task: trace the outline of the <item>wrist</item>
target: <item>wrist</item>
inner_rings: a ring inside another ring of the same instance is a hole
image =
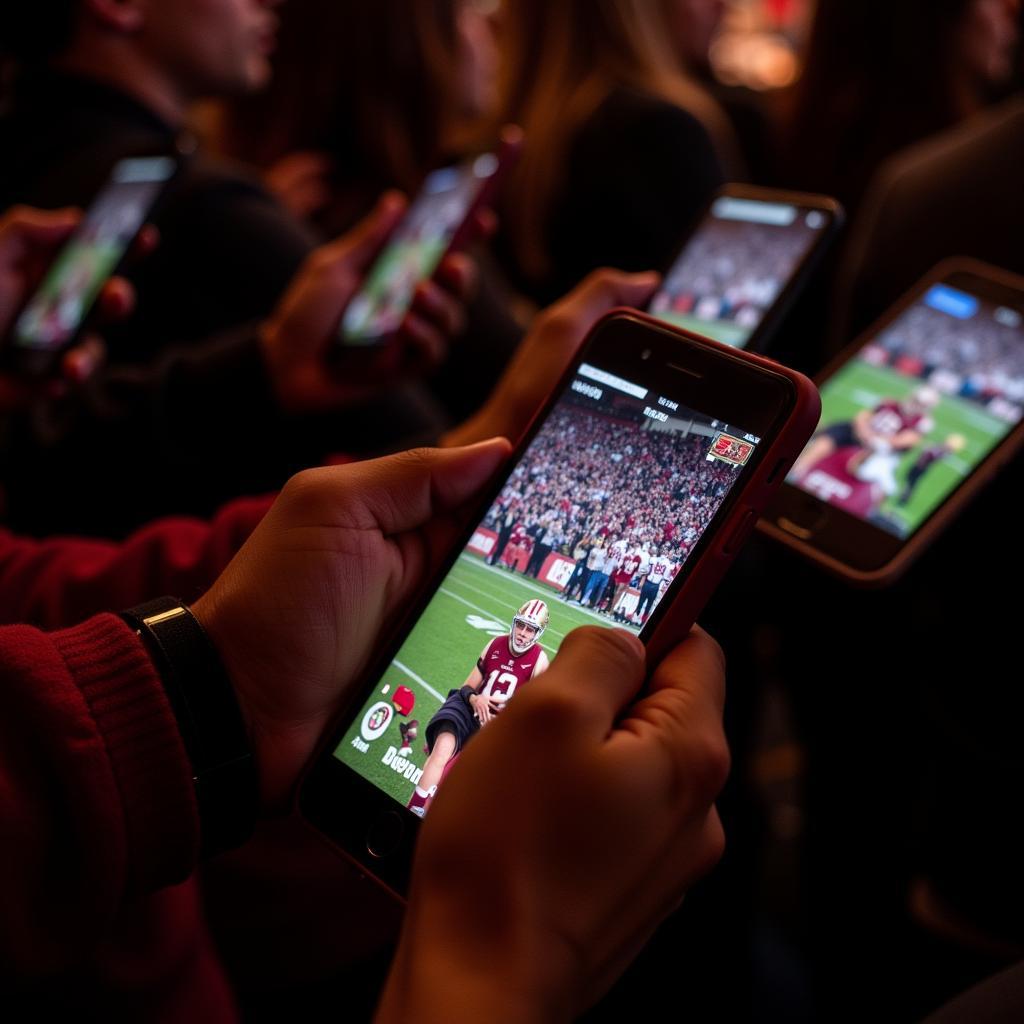
[[[202,854],[207,857],[242,844],[251,834],[256,815],[256,781],[252,752],[237,696],[215,645],[190,608],[174,598],[164,597],[123,612],[122,617],[138,634],[156,665],[189,761],[201,829]]]
[[[537,931],[518,927],[518,936],[532,936],[530,943],[519,942],[509,919],[482,932],[468,923],[462,913],[465,897],[446,899],[438,893],[426,900],[414,894],[404,922],[401,938],[377,1011],[376,1024],[405,1024],[414,1006],[417,1024],[459,1024],[487,1020],[495,1024],[541,1024],[572,1019],[573,1002],[562,987],[550,980],[565,976],[552,968],[553,959],[536,946]],[[496,948],[501,950],[500,958],[493,955]]]
[[[221,658],[234,690],[255,763],[259,812],[274,815],[287,812],[299,776],[319,739],[323,724],[319,721],[283,721],[267,705],[258,681],[253,675],[244,657],[245,641],[235,641],[228,613],[214,594],[210,591],[192,604],[192,612],[202,625]]]

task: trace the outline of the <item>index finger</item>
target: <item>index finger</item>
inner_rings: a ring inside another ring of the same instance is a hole
[[[725,691],[725,660],[720,645],[700,626],[694,625],[687,637],[668,654],[657,667],[648,686],[648,692],[652,695],[666,690],[692,692],[709,701],[720,717],[724,707]]]
[[[697,627],[661,662],[652,677],[644,696],[630,707],[610,745],[620,772],[626,770],[674,803],[709,803],[720,790],[729,772],[729,755],[722,724],[725,682],[725,663],[719,646],[702,630]]]
[[[537,714],[550,716],[553,730],[566,731],[568,727],[577,736],[592,734],[602,737],[608,734],[621,711],[636,695],[643,681],[645,661],[642,644],[632,634],[620,629],[597,626],[582,626],[567,635],[550,667],[519,697],[508,705],[509,713],[519,713],[519,707],[537,705]],[[563,721],[564,717],[571,717],[571,722]]]

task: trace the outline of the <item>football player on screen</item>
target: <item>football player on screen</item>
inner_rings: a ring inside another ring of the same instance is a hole
[[[446,701],[430,720],[426,729],[426,749],[429,755],[421,777],[407,806],[415,815],[424,816],[449,764],[475,732],[498,714],[517,689],[549,668],[549,660],[539,642],[549,622],[548,607],[542,599],[532,599],[521,606],[513,619],[509,633],[495,638],[488,643],[461,689],[450,691]]]

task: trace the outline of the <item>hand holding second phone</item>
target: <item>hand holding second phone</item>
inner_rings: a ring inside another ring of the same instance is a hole
[[[338,353],[338,327],[345,308],[364,283],[368,271],[405,213],[407,200],[398,192],[387,192],[361,223],[338,239],[315,250],[304,263],[261,332],[261,344],[271,383],[281,408],[290,413],[323,412],[368,399],[391,380],[436,365],[446,354],[449,340],[462,331],[465,320],[465,305],[476,286],[476,266],[464,252],[446,255],[430,280],[421,282],[397,337],[367,358],[361,351]],[[481,224],[491,223],[483,214]]]

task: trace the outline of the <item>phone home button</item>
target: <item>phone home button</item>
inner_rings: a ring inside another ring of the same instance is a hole
[[[370,855],[376,858],[384,858],[390,856],[398,849],[404,836],[405,824],[400,813],[393,811],[386,811],[372,822],[367,831],[365,843],[366,848]]]

